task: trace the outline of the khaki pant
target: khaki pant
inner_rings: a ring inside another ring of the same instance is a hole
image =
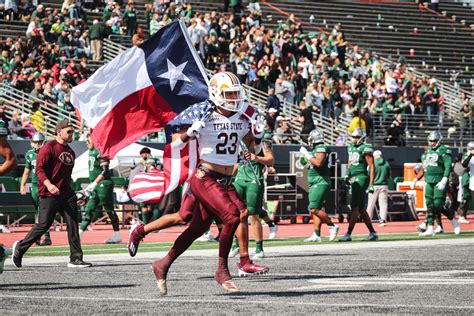
[[[93,53],[93,60],[96,61],[102,60],[102,50],[103,44],[102,40],[98,39],[94,39],[92,40],[91,41],[91,46]]]
[[[388,197],[388,186],[386,185],[375,185],[374,188],[374,193],[370,193],[368,197],[368,202],[367,213],[372,220],[374,208],[377,201],[377,199],[379,203],[380,215],[380,220],[382,220],[386,221],[387,219]]]

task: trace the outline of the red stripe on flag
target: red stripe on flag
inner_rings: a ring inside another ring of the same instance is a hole
[[[103,118],[99,122],[92,132],[92,137],[95,145],[101,154],[112,159],[120,149],[134,142],[143,135],[154,132],[162,128],[177,115],[161,96],[157,94],[153,86],[150,86],[133,93],[129,95],[114,106],[112,110]]]

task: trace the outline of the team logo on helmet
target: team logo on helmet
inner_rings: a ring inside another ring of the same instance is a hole
[[[220,107],[229,111],[238,112],[242,109],[244,103],[245,97],[245,91],[242,86],[237,76],[230,72],[223,72],[215,74],[210,80],[209,85],[209,95],[211,100],[216,106]]]

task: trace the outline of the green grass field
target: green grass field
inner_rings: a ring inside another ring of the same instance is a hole
[[[127,245],[123,243],[122,244],[108,245],[104,244],[84,245],[82,247],[85,255],[116,254],[127,253]],[[25,256],[65,256],[69,255],[69,246],[50,246],[48,247],[33,247],[29,249]],[[310,244],[303,241],[306,238],[286,238],[288,239],[265,240],[264,247],[289,246]],[[379,235],[379,242],[390,241],[418,240],[425,239],[418,236],[418,233],[404,233],[402,234],[387,234]],[[154,252],[167,251],[173,244],[169,242],[161,243],[143,243],[140,245],[139,252]],[[449,233],[440,234],[428,239],[442,239],[465,238],[474,238],[474,231],[463,231],[459,236]],[[189,248],[193,250],[214,249],[218,248],[218,242],[196,242]],[[354,235],[352,243],[357,242],[364,242],[365,235]],[[329,242],[328,239],[323,237],[323,242],[320,244],[334,243],[338,242]],[[256,245],[251,240],[249,247],[252,248]]]

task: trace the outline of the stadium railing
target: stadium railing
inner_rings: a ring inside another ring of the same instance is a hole
[[[0,85],[0,101],[1,101],[9,106],[6,111],[7,117],[11,118],[12,112],[14,110],[29,114],[31,111],[32,102],[39,101],[41,105],[41,112],[43,113],[45,122],[45,130],[43,131],[47,137],[54,137],[55,133],[54,131],[57,121],[67,118],[78,128],[82,128],[83,126],[82,122],[76,118],[75,113],[69,112],[64,112],[59,109],[57,104],[55,104],[39,100],[32,97],[28,94],[22,91],[12,87],[2,82]]]

